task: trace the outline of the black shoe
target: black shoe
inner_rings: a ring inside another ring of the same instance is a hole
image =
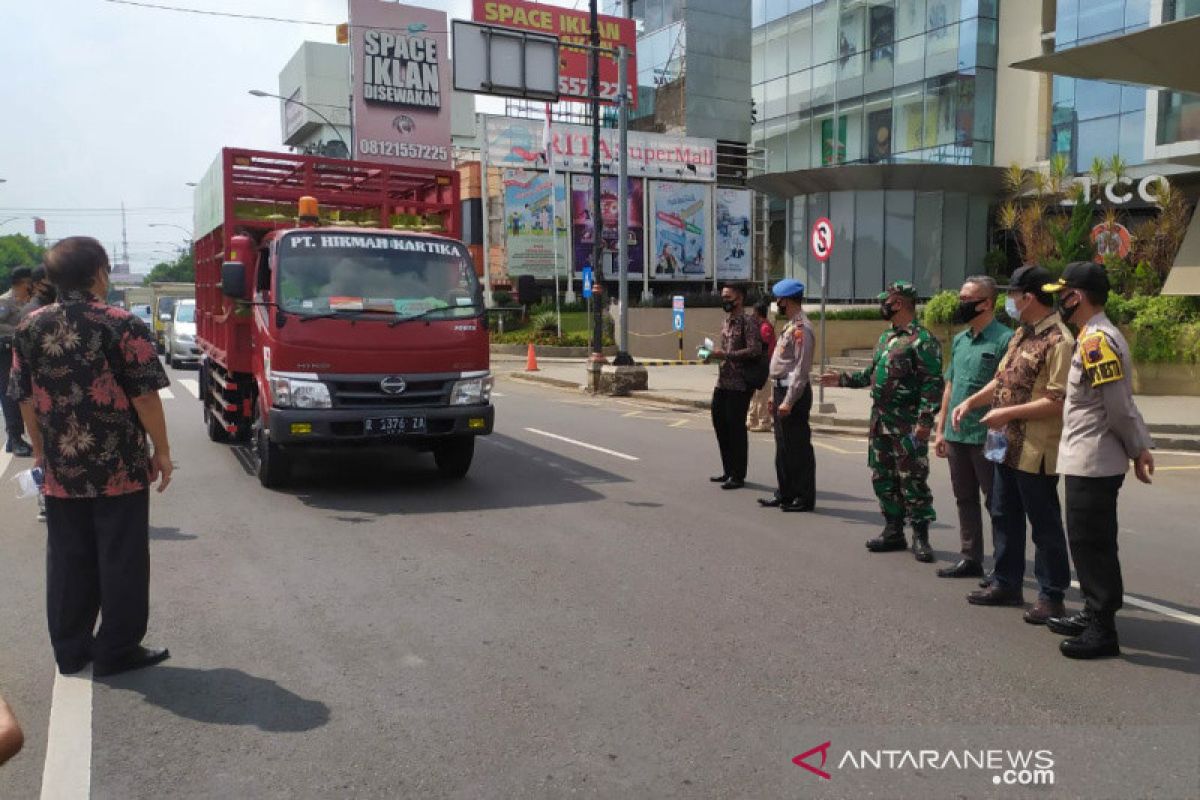
[[[60,674],[65,675],[73,675],[83,670],[91,662],[90,658],[85,657],[77,660],[64,661],[58,663],[58,669]]]
[[[721,484],[721,489],[726,490],[731,490],[743,488],[745,484],[743,479],[729,478]]]
[[[1047,628],[1057,635],[1073,637],[1083,634],[1095,619],[1090,610],[1085,608],[1076,614],[1071,616],[1052,617],[1046,621]]]
[[[997,584],[994,584],[985,589],[969,593],[967,597],[969,603],[974,605],[991,606],[1010,606],[1015,607],[1024,605],[1023,594],[1020,589],[1006,589]]]
[[[980,588],[988,588],[993,584],[994,580],[994,571],[986,573],[980,580],[979,583]]]
[[[757,502],[761,507],[768,508],[777,508],[784,504],[784,501],[778,496],[773,496],[768,498],[758,498]]]
[[[888,518],[884,528],[879,536],[866,542],[866,548],[872,552],[885,552],[898,551],[907,549],[907,541],[903,529],[903,519],[896,519]]]
[[[152,649],[139,646],[134,652],[127,656],[112,662],[98,663],[94,666],[93,674],[97,677],[105,677],[151,666],[162,662],[169,658],[170,654],[168,648]]]
[[[915,523],[913,526],[913,539],[911,549],[915,559],[919,562],[924,563],[931,563],[935,560],[933,551],[929,543],[928,534],[928,523]]]
[[[723,483],[729,479],[729,476],[725,474],[718,475],[709,477],[710,482],[717,483]]]
[[[26,443],[22,438],[9,439],[6,445],[6,452],[10,452],[17,457],[31,457],[34,453],[30,445]]]
[[[1092,624],[1079,636],[1063,640],[1060,644],[1060,653],[1069,658],[1085,660],[1107,657],[1120,656],[1120,651],[1118,637],[1114,629],[1104,627],[1094,619]]]
[[[981,564],[971,559],[962,559],[954,565],[950,567],[939,569],[937,572],[938,577],[949,578],[978,577],[983,576],[984,572]]]
[[[781,503],[779,507],[782,512],[799,513],[810,512],[814,510],[816,504],[810,503],[806,503],[798,501]]]

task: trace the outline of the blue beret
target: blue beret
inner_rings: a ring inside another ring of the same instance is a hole
[[[795,279],[788,278],[777,282],[772,288],[773,297],[782,298],[801,296],[805,293],[805,287],[803,283]]]

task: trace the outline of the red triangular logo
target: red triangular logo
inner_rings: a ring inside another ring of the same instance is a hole
[[[818,776],[827,780],[831,780],[831,775],[822,769],[826,765],[828,747],[829,748],[832,742],[828,741],[793,758],[793,763],[808,770]],[[820,754],[820,768],[811,765],[806,763],[806,759],[819,752]]]

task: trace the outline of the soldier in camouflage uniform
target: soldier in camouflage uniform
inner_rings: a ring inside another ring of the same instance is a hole
[[[880,536],[866,542],[867,549],[875,553],[906,549],[904,529],[906,517],[913,528],[912,550],[916,560],[927,563],[934,560],[928,537],[928,524],[936,518],[927,481],[929,471],[928,440],[942,396],[941,346],[934,336],[916,320],[917,292],[907,281],[895,281],[880,295],[881,313],[893,326],[879,338],[870,368],[852,374],[833,371],[823,374],[822,385],[856,388],[871,387],[872,401],[868,463],[872,472],[872,484],[887,522]]]

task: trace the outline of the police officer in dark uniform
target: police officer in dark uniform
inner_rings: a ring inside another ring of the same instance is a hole
[[[795,279],[786,279],[775,283],[773,290],[780,316],[788,320],[770,358],[769,379],[773,392],[769,408],[774,424],[778,489],[772,498],[759,498],[758,503],[765,507],[777,507],[786,512],[811,512],[815,505],[815,462],[809,419],[813,400],[810,380],[814,343],[813,328],[803,309],[804,285]]]

